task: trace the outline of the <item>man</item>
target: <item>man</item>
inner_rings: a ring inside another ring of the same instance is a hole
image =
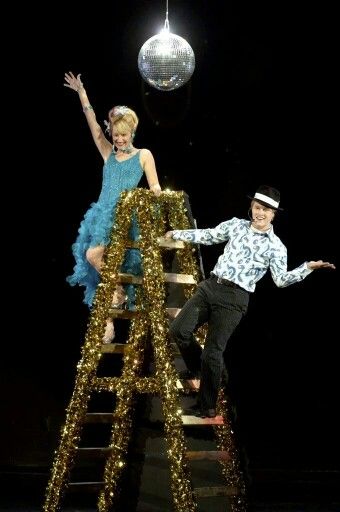
[[[188,242],[209,245],[226,242],[223,254],[219,258],[209,278],[200,283],[194,295],[189,299],[171,325],[170,333],[178,345],[188,370],[187,378],[200,378],[200,388],[198,401],[193,410],[199,416],[212,418],[216,416],[216,405],[223,369],[223,354],[230,337],[248,309],[249,295],[255,291],[256,284],[269,269],[274,283],[279,287],[285,287],[302,280],[314,270],[321,268],[336,269],[333,264],[321,260],[306,262],[291,271],[287,271],[287,249],[274,233],[272,222],[279,207],[280,197],[279,191],[272,187],[261,185],[251,199],[251,221],[234,217],[210,229],[175,230],[167,232],[165,237]],[[207,321],[208,331],[203,351],[193,335],[194,331]]]

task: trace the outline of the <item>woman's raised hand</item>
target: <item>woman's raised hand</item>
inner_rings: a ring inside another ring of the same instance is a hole
[[[67,72],[69,73],[65,73],[64,77],[65,81],[64,86],[69,88],[79,93],[84,87],[80,77],[81,77],[81,73],[76,76],[71,72]]]

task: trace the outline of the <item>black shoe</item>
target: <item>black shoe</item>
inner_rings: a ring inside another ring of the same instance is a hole
[[[178,374],[180,380],[195,380],[200,379],[200,377],[199,373],[194,373],[189,370],[182,370],[184,371],[179,371]]]
[[[216,410],[214,409],[209,409],[205,410],[201,410],[200,412],[201,412],[200,416],[203,418],[215,418],[216,416]]]

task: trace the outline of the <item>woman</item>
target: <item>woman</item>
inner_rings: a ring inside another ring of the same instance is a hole
[[[84,302],[90,307],[100,278],[100,274],[105,248],[109,244],[110,234],[115,218],[115,211],[117,202],[122,191],[137,187],[144,172],[150,189],[158,196],[161,192],[154,160],[152,153],[147,149],[138,149],[133,146],[133,141],[138,123],[138,118],[135,112],[126,106],[118,106],[110,110],[107,129],[113,141],[108,140],[98,122],[79,74],[75,76],[72,72],[65,73],[65,86],[77,92],[94,141],[104,161],[102,186],[98,201],[91,204],[80,225],[78,237],[72,248],[76,263],[73,274],[66,279],[73,286],[77,284],[85,286]],[[140,273],[140,253],[136,250],[128,250],[122,268],[124,272]],[[112,319],[108,318],[103,343],[110,343],[114,337],[114,328]],[[113,305],[117,306],[125,302],[126,296],[123,287],[119,285],[113,298]],[[137,235],[138,227],[133,220],[132,235]]]

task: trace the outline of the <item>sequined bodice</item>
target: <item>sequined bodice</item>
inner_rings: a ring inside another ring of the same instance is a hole
[[[111,153],[103,168],[103,176],[102,189],[98,201],[99,203],[104,204],[110,203],[111,205],[117,201],[120,195],[123,190],[129,190],[136,187],[141,179],[143,172],[140,162],[140,150],[134,156],[122,161],[118,161],[114,153]]]

